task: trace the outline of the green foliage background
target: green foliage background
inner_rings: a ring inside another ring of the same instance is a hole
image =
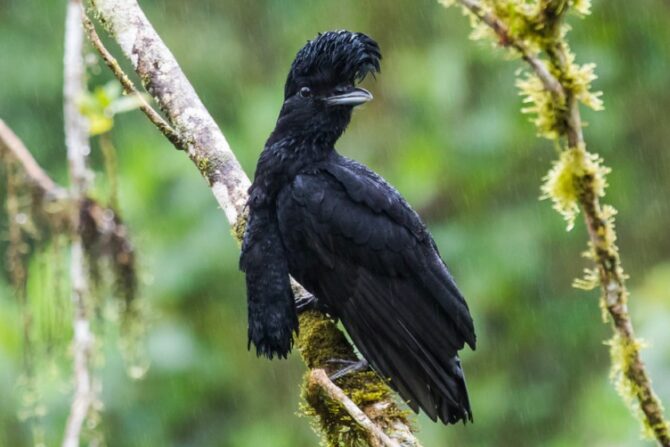
[[[424,216],[447,262],[470,303],[478,331],[479,351],[463,353],[475,414],[475,425],[444,427],[419,417],[420,436],[426,446],[650,446],[608,381],[607,325],[601,324],[596,292],[582,292],[569,286],[587,264],[580,256],[587,236],[579,223],[570,234],[548,203],[538,201],[540,182],[555,157],[554,147],[533,135],[534,128],[521,113],[513,73],[522,63],[504,61],[485,44],[468,41],[469,26],[455,9],[447,10],[433,0],[391,2],[380,0],[315,1],[143,0],[142,5],[219,124],[249,175],[279,112],[285,76],[295,51],[320,30],[343,28],[366,32],[378,40],[385,56],[380,77],[365,82],[377,99],[359,112],[339,145],[340,151],[366,163],[390,180]],[[106,328],[100,364],[104,408],[102,429],[109,446],[310,446],[318,443],[305,418],[296,417],[302,365],[295,354],[287,361],[266,362],[246,350],[246,315],[243,278],[237,269],[238,251],[223,214],[189,160],[172,148],[138,111],[118,116],[111,134],[119,157],[120,203],[139,252],[143,297],[152,307],[146,355],[152,366],[143,381],[126,377],[113,330]],[[652,345],[643,353],[660,397],[670,406],[670,159],[667,111],[670,106],[670,4],[663,0],[635,2],[594,0],[593,15],[586,20],[570,19],[574,29],[569,38],[579,62],[597,62],[595,89],[604,91],[605,111],[597,114],[585,111],[587,142],[613,168],[607,200],[619,209],[618,226],[623,263],[631,277],[631,310],[640,335]],[[16,131],[51,175],[66,183],[62,122],[63,1],[0,0],[0,116]],[[22,362],[21,317],[4,272],[0,286],[0,446],[30,446],[30,429],[17,418],[22,394],[17,384]],[[43,419],[47,445],[58,445],[69,406],[68,350],[56,348],[39,369],[48,411]],[[48,281],[50,272],[68,269],[66,256],[45,255],[31,263],[30,299],[39,318],[50,301],[67,302],[64,288]],[[98,144],[94,144],[97,196],[108,196]],[[111,79],[104,66],[92,67],[91,87]],[[53,339],[68,337],[68,320],[56,322]],[[0,251],[6,250],[6,217],[2,213]],[[46,357],[50,346],[38,345],[38,355]]]

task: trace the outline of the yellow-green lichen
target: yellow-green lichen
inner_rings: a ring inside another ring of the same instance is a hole
[[[560,135],[565,132],[565,116],[567,112],[564,98],[558,96],[547,90],[538,76],[534,73],[527,72],[524,78],[517,78],[516,85],[523,99],[524,106],[521,113],[532,115],[531,122],[535,125],[540,136],[553,140],[558,139]]]
[[[644,397],[645,390],[638,385],[634,368],[635,363],[639,361],[639,351],[647,346],[642,340],[623,337],[617,333],[606,343],[610,348],[611,361],[612,363],[610,374],[610,378],[617,392],[621,397],[634,415],[642,422],[644,436],[650,439],[654,439],[654,433],[663,428],[668,429],[668,424],[661,419],[657,424],[661,427],[655,427],[650,424],[648,418],[644,417],[639,401]]]
[[[597,268],[586,268],[582,277],[573,280],[573,287],[580,289],[589,291],[594,289],[599,286],[600,282],[600,277]]]
[[[342,332],[337,327],[334,322],[321,312],[309,310],[301,313],[299,318],[300,326],[300,331],[296,345],[307,367],[311,369],[316,368],[325,368],[327,371],[334,366],[328,362],[333,359],[356,361],[357,358],[353,349]]]
[[[222,173],[229,161],[223,151],[215,151],[204,148],[191,138],[187,138],[182,141],[183,148],[189,148],[189,155],[201,174],[208,182],[210,186],[217,182],[222,182]],[[177,133],[180,135],[191,135],[192,131],[184,130],[181,126],[177,126]]]
[[[324,393],[319,384],[312,382],[309,371],[305,376],[302,394],[304,402],[301,406],[302,414],[313,418],[313,428],[324,435],[324,444],[328,447],[368,446],[368,435],[351,417],[339,402],[333,400]],[[333,359],[354,361],[358,358],[344,335],[328,317],[317,311],[305,311],[300,316],[300,332],[297,342],[297,346],[307,366],[311,369],[323,367],[329,375],[342,366],[332,362]],[[388,385],[374,371],[364,371],[348,374],[335,382],[353,402],[364,411],[381,402],[385,403],[383,411],[367,412],[372,420],[383,428],[392,427],[396,421],[409,425],[408,413],[400,408],[393,400],[393,394]]]
[[[579,197],[585,182],[589,183],[588,187],[599,197],[603,196],[607,185],[605,177],[610,170],[602,164],[602,160],[598,155],[589,153],[581,146],[563,151],[549,172],[544,178],[544,182],[541,188],[542,194],[541,199],[552,199],[553,207],[564,217],[568,224],[568,230],[573,228],[575,218],[579,211]]]
[[[238,216],[237,220],[231,227],[231,233],[235,240],[239,243],[243,241],[247,223],[248,221],[248,212],[245,207],[245,210]]]
[[[539,135],[554,140],[567,133],[567,111],[566,98],[575,98],[586,106],[599,111],[603,108],[600,92],[591,92],[591,83],[596,77],[593,64],[576,65],[574,56],[565,42],[565,36],[570,27],[561,20],[566,12],[571,9],[581,16],[589,14],[590,2],[585,0],[544,0],[540,1],[504,0],[481,0],[476,6],[461,4],[464,14],[469,17],[473,30],[470,38],[477,40],[485,39],[509,49],[508,55],[519,56],[522,50],[525,58],[535,58],[545,65],[549,71],[561,84],[562,92],[548,90],[536,73],[529,73],[518,79],[517,84],[525,103],[522,111],[533,115],[532,122],[536,125]],[[439,0],[443,5],[450,6],[456,2],[449,0]],[[487,18],[495,17],[496,25],[487,22]]]
[[[303,414],[314,418],[313,428],[324,435],[324,445],[331,447],[369,446],[368,433],[357,424],[345,409],[340,402],[335,401],[326,394],[318,383],[313,382],[309,373],[306,373],[302,396],[305,402],[301,407]],[[408,412],[403,410],[394,402],[390,388],[383,382],[377,374],[371,371],[365,371],[347,375],[340,379],[336,383],[353,402],[360,408],[378,425],[384,429],[390,429],[397,421],[409,426]],[[372,411],[372,406],[381,402],[386,402],[382,411]]]
[[[561,83],[566,91],[570,92],[573,96],[583,104],[595,111],[599,111],[604,109],[603,103],[601,98],[602,92],[591,92],[591,82],[598,78],[595,72],[595,63],[589,63],[580,65],[575,63],[575,55],[567,47],[565,50],[566,62],[565,66],[560,75]]]
[[[584,212],[590,240],[586,256],[595,263],[596,267],[585,271],[584,277],[573,282],[576,287],[590,289],[601,283],[602,293],[600,303],[604,317],[613,316],[616,336],[609,342],[612,358],[612,379],[619,393],[643,422],[646,432],[654,435],[661,445],[670,445],[670,428],[664,419],[662,406],[654,393],[639,356],[641,343],[634,339],[626,307],[628,295],[625,285],[626,276],[620,263],[614,225],[615,208],[600,204],[600,198],[605,194],[607,169],[597,155],[586,152],[583,141],[579,102],[594,110],[602,110],[601,92],[591,92],[591,84],[596,78],[593,64],[577,64],[565,37],[570,28],[563,20],[566,12],[571,11],[582,17],[590,13],[591,0],[439,0],[446,6],[459,3],[474,28],[473,39],[488,38],[495,44],[509,49],[509,54],[521,55],[534,71],[516,81],[525,102],[523,112],[532,114],[539,135],[551,139],[560,147],[566,147],[545,178],[542,187],[542,197],[551,199],[555,209],[561,213],[568,223],[568,229],[573,228],[575,217],[581,208]]]
[[[196,156],[195,162],[198,169],[201,173],[203,176],[208,177],[210,169],[211,169],[211,164],[210,159],[204,156]]]
[[[570,6],[578,15],[583,16],[589,15],[591,12],[591,0],[570,0],[569,2]]]

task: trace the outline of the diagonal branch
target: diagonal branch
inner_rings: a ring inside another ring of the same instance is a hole
[[[660,445],[670,447],[670,428],[665,419],[663,407],[652,387],[651,380],[640,355],[640,344],[636,338],[627,305],[628,293],[625,283],[626,278],[615,242],[616,236],[612,221],[611,211],[600,202],[602,187],[595,175],[588,173],[573,177],[578,194],[576,198],[580,208],[583,212],[594,260],[597,267],[604,306],[612,319],[615,337],[611,343],[617,345],[621,352],[621,366],[614,365],[623,374],[638,402],[646,426],[653,433]],[[567,151],[573,151],[583,159],[587,157],[584,139],[578,98],[565,81],[571,69],[571,61],[567,45],[558,31],[560,21],[568,8],[568,2],[564,0],[543,0],[540,11],[546,24],[552,26],[555,33],[552,39],[548,39],[543,48],[552,66],[558,73],[557,77],[548,72],[545,62],[529,52],[523,40],[512,37],[501,19],[491,12],[479,0],[455,0],[461,5],[490,27],[504,45],[514,47],[529,64],[540,79],[548,92],[560,95],[566,108],[565,123],[561,136],[567,138]]]
[[[561,98],[565,96],[563,87],[555,76],[551,74],[547,66],[523,41],[513,38],[504,22],[486,8],[477,0],[457,0],[459,3],[473,14],[481,21],[486,24],[495,32],[503,46],[514,48],[531,67],[541,80],[546,89]]]
[[[326,373],[323,369],[313,369],[309,376],[309,381],[310,385],[317,386],[321,388],[327,395],[331,399],[336,401],[342,405],[353,420],[369,433],[369,443],[371,447],[399,447],[399,443],[393,440],[382,430],[350,399],[346,395],[340,388],[331,381]]]
[[[217,201],[224,211],[231,225],[236,225],[243,214],[250,182],[233,153],[227,141],[182,71],[174,57],[157,34],[135,0],[91,0],[91,4],[105,26],[117,42],[150,93],[158,103],[173,127],[186,143],[185,150],[208,182]]]
[[[144,112],[147,117],[166,137],[176,148],[181,149],[185,147],[186,143],[180,139],[179,135],[163,118],[159,113],[155,111],[140,92],[136,88],[133,83],[123,70],[114,56],[105,47],[97,33],[94,25],[83,11],[83,25],[89,40],[94,47],[98,52],[106,64],[121,84],[126,94],[135,95],[139,100],[140,104],[139,108]]]
[[[116,41],[149,92],[159,105],[172,127],[178,133],[181,146],[207,181],[214,196],[225,213],[237,239],[241,240],[246,222],[246,213],[245,209],[250,181],[242,169],[227,141],[182,71],[171,52],[162,41],[135,0],[90,0],[91,7],[101,22]],[[310,368],[325,368],[328,359],[343,358],[337,354],[355,356],[353,349],[337,326],[324,315],[312,311],[300,316],[301,332],[297,344],[303,358]],[[366,387],[387,390],[357,404],[365,403],[364,411],[374,411],[374,417],[369,417],[391,438],[404,447],[414,447],[420,445],[414,436],[405,415],[396,405],[385,382],[377,376],[369,372],[358,382],[352,380],[349,386],[343,387],[345,392],[359,391],[358,395],[369,396],[365,391]],[[353,421],[349,415],[340,419],[334,416],[328,405],[312,408],[324,427],[326,423],[332,425],[333,421],[343,429],[336,432],[343,433],[361,429],[359,424]],[[294,291],[297,298],[309,294],[301,286],[294,282]],[[112,67],[113,72],[123,84],[127,78],[123,72]],[[101,44],[93,44],[104,57],[108,53]],[[89,30],[89,37],[95,37]],[[323,336],[325,330],[330,336]]]

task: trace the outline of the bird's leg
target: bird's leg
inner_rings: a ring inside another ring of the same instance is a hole
[[[366,359],[356,360],[334,359],[330,359],[326,362],[332,364],[337,364],[346,365],[341,369],[329,376],[330,380],[333,381],[353,373],[360,372],[369,369],[369,364]]]

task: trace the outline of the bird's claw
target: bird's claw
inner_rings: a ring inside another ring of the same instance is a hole
[[[306,311],[313,310],[327,315],[334,320],[337,321],[337,318],[332,315],[329,307],[325,303],[310,294],[303,296],[299,297],[295,300],[297,313],[300,314]]]
[[[346,365],[341,369],[330,375],[329,377],[331,381],[334,381],[350,374],[367,370],[369,368],[369,364],[366,359],[356,360],[334,359],[329,359],[325,363],[334,364]]]
[[[296,299],[296,309],[298,314],[309,310],[313,310],[318,309],[318,303],[317,298],[310,294],[309,295],[303,296]]]

